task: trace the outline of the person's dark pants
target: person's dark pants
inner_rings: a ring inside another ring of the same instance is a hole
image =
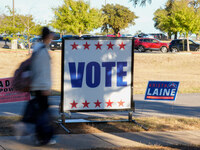
[[[35,96],[35,98],[38,103],[39,107],[38,111],[40,112],[38,113],[41,113],[47,110],[48,110],[49,106],[48,101],[48,96],[46,96],[42,95],[42,91],[34,91],[33,93]]]
[[[54,132],[53,129],[52,122],[52,118],[50,114],[49,106],[48,101],[48,96],[46,96],[42,95],[42,91],[36,91],[35,94],[35,98],[38,103],[39,108],[38,111],[38,115],[36,121],[36,135],[37,139],[42,143],[40,144],[45,144],[49,142],[49,141],[52,137]]]
[[[36,137],[39,141],[41,145],[48,143],[49,141],[52,137],[54,133],[54,130],[52,124],[52,119],[49,108],[48,100],[48,96],[44,96],[42,93],[42,91],[32,91],[31,94],[36,97],[35,98],[29,102],[26,109],[25,108],[25,113],[23,118],[22,121],[28,123],[34,123],[36,126],[35,130],[36,136]]]

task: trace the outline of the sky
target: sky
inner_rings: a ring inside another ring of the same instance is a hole
[[[134,34],[139,30],[140,30],[145,33],[160,33],[160,31],[155,29],[154,27],[153,14],[157,9],[161,7],[163,8],[167,0],[152,0],[151,5],[147,2],[146,6],[143,7],[139,6],[134,7],[132,2],[129,1],[131,0],[83,0],[89,3],[92,8],[96,8],[100,9],[104,4],[105,6],[105,2],[111,4],[119,4],[129,8],[132,11],[140,18],[136,19],[135,20],[135,24],[134,26],[130,26],[120,33],[125,33]],[[57,7],[63,4],[63,0],[14,0],[15,1],[15,9],[17,13],[24,14],[32,14],[37,22],[46,23],[48,23],[54,16],[52,9]],[[0,0],[0,14],[5,13],[7,13],[7,10],[5,6],[8,6],[12,8],[12,0]],[[96,32],[100,32],[100,30],[94,30],[93,33]]]

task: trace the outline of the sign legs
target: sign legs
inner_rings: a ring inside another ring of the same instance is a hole
[[[65,116],[64,112],[62,113],[61,114],[61,122],[59,122],[59,124],[69,135],[71,133],[70,130],[69,130],[63,125],[66,125],[65,120]]]
[[[140,124],[133,119],[132,120],[133,111],[130,111],[128,114],[128,121],[131,122],[132,122],[145,130],[148,131],[148,130],[149,129],[144,126]]]

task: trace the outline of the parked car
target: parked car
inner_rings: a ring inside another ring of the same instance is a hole
[[[82,35],[81,38],[85,39],[94,38],[102,37],[106,37],[107,36],[97,35]],[[80,36],[73,36],[75,37],[79,37]]]
[[[167,40],[167,36],[165,34],[161,33],[152,33],[148,35],[154,36],[152,37],[155,38],[159,40]]]
[[[136,35],[133,37],[138,38],[154,38],[154,36],[148,34],[142,33]]]
[[[11,41],[7,38],[3,36],[0,36],[0,48],[7,48],[7,49],[11,48]]]
[[[36,36],[36,37],[30,39],[30,44],[32,49],[36,43],[41,41],[42,40],[40,36]]]
[[[53,50],[61,50],[62,48],[62,38],[66,38],[70,38],[75,37],[76,38],[80,36],[74,35],[63,35],[61,39],[60,37],[60,39],[56,40],[52,40],[50,44],[50,49]]]
[[[114,34],[108,34],[105,36],[110,37],[121,37],[122,36],[119,32],[117,36]]]
[[[59,40],[61,37],[62,36],[58,33],[54,33],[53,41],[54,40]]]
[[[131,34],[121,34],[121,37],[133,37],[133,35]]]
[[[17,45],[18,49],[28,49],[28,41],[27,40],[22,38],[18,38],[17,41]]]
[[[160,51],[164,53],[168,52],[169,47],[167,43],[163,43],[156,39],[152,38],[136,38],[134,43],[135,45],[135,49],[136,49],[140,52],[145,52],[147,50],[151,50]]]
[[[57,39],[59,40],[52,40],[50,44],[50,49],[53,50],[57,50],[55,49],[60,50],[61,50],[62,46],[62,39]]]
[[[187,40],[185,39],[175,39],[177,40],[172,40],[169,45],[169,48],[171,52],[188,51],[187,50]],[[200,43],[194,42],[196,41],[189,40],[189,44],[191,52],[192,51],[200,51]]]

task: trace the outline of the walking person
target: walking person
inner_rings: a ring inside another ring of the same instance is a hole
[[[25,109],[23,117],[20,123],[15,127],[19,129],[15,131],[21,134],[18,135],[22,135],[24,131],[26,132],[28,128],[28,124],[30,124],[34,125],[35,129],[34,130],[34,141],[37,146],[48,144],[55,144],[56,142],[53,138],[54,134],[54,130],[52,124],[52,119],[49,108],[48,97],[50,95],[51,91],[51,61],[50,56],[48,52],[48,48],[53,38],[53,34],[49,29],[48,27],[43,27],[41,35],[42,41],[34,45],[33,52],[31,59],[30,72],[31,70],[31,76],[30,91],[34,98],[29,101]]]
[[[35,95],[35,99],[38,104],[38,107],[36,120],[35,125],[36,125],[35,130],[36,144],[39,145],[43,145],[48,143],[51,142],[53,143],[52,139],[53,135],[53,130],[49,108],[48,97],[50,95],[51,91],[51,61],[50,56],[48,52],[48,47],[51,42],[53,38],[53,33],[47,28],[49,27],[44,27],[42,30],[41,39],[42,37],[42,42],[37,43],[34,47],[33,52],[34,54],[36,51],[36,55],[34,58],[32,62],[31,69],[33,78],[32,79],[31,87],[30,89],[32,94]]]

